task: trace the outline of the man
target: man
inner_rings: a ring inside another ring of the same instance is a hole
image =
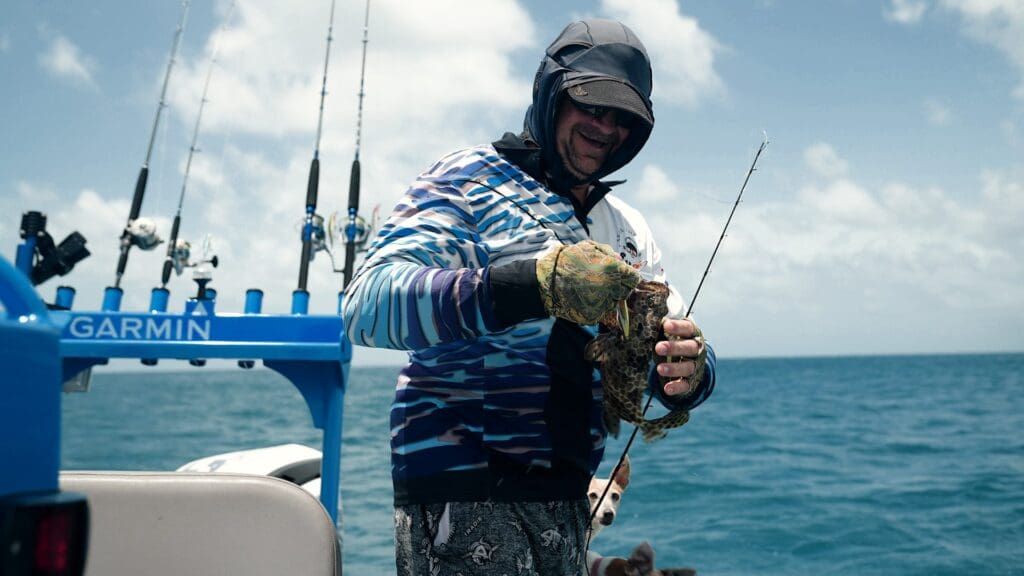
[[[643,45],[632,31],[616,21],[591,20],[570,24],[548,49],[537,74],[523,134],[445,156],[415,181],[383,227],[348,289],[343,311],[349,335],[354,344],[410,350],[409,363],[401,372],[391,413],[393,479],[395,494],[398,574],[581,574],[588,514],[587,485],[602,458],[606,434],[601,415],[601,384],[582,351],[596,333],[598,320],[609,315],[641,278],[664,281],[659,252],[641,215],[614,196],[600,179],[625,165],[642,149],[653,127],[650,63]],[[714,387],[714,355],[692,322],[685,320],[682,299],[673,290],[668,318],[656,352],[677,361],[657,365],[651,389],[667,407],[690,409],[701,403]]]

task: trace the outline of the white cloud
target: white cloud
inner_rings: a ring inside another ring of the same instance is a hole
[[[54,33],[46,51],[39,56],[39,62],[47,72],[56,77],[91,86],[95,85],[93,76],[96,65],[92,58],[82,53],[77,45],[63,35]]]
[[[1021,79],[1014,91],[1016,97],[1024,99],[1024,40],[1024,3],[1019,0],[937,0],[937,6],[960,16],[963,22],[966,34],[981,43],[994,47],[1005,56],[1016,70]],[[886,19],[901,24],[917,24],[929,7],[928,0],[890,0],[890,4],[882,11]]]
[[[362,175],[363,205],[367,212],[379,203],[387,213],[414,176],[435,159],[459,147],[487,142],[519,123],[530,101],[532,76],[514,74],[513,57],[522,49],[541,54],[530,18],[519,4],[510,0],[468,4],[451,0],[427,3],[382,0],[372,3],[367,51],[362,146]],[[255,0],[242,4],[225,32],[217,32],[207,39],[205,53],[183,61],[171,84],[171,100],[182,124],[192,125],[216,35],[222,39],[203,120],[201,142],[220,132],[265,137],[247,140],[248,155],[239,155],[222,171],[251,170],[252,159],[260,158],[258,170],[278,185],[255,182],[247,188],[233,175],[234,186],[251,197],[244,207],[259,205],[282,218],[298,215],[314,145],[326,36],[326,10],[320,5]],[[326,214],[344,207],[355,139],[364,16],[361,3],[339,3],[334,25],[323,130],[320,212]],[[290,247],[295,237],[289,236],[280,241]],[[266,195],[258,201],[251,200],[252,195]],[[262,149],[252,143],[266,142]]]
[[[980,175],[980,197],[897,182],[871,188],[846,175],[803,185],[792,199],[761,202],[751,199],[739,207],[696,306],[698,319],[722,353],[751,349],[767,355],[835,353],[834,342],[843,342],[843,353],[911,353],[927,351],[1015,350],[1024,345],[1018,329],[1024,318],[1024,267],[1018,256],[1024,249],[1019,222],[1024,221],[1024,178],[1008,172],[987,172]],[[705,202],[669,213],[646,212],[664,253],[666,267],[686,297],[693,292],[728,214]],[[762,175],[755,174],[751,189],[771,186]]]
[[[11,38],[9,32],[5,31],[0,31],[0,53],[6,53],[10,50],[12,43]]]
[[[622,21],[635,31],[644,43],[652,60],[654,75],[653,100],[693,106],[699,102],[724,91],[724,86],[714,67],[714,57],[721,48],[717,40],[701,26],[695,18],[682,14],[676,0],[650,0],[642,2],[631,0],[602,0],[602,8],[613,17]]]
[[[643,167],[639,181],[630,187],[637,191],[632,195],[640,202],[646,204],[662,204],[679,198],[681,194],[679,187],[673,182],[665,171],[659,166],[648,164]]]
[[[889,5],[883,9],[883,16],[889,21],[906,25],[918,23],[922,18],[928,6],[926,0],[891,0]]]
[[[32,206],[49,206],[54,205],[59,201],[59,197],[55,190],[47,186],[35,183],[24,181],[19,181],[15,183],[15,189],[18,205],[33,209]]]
[[[1024,3],[1019,0],[941,0],[941,6],[960,15],[964,22],[967,34],[983,44],[991,45],[1004,54],[1022,77],[1014,92],[1016,97],[1024,99],[1024,40]]]
[[[847,161],[839,156],[830,144],[819,142],[807,148],[804,153],[804,163],[816,174],[828,178],[840,177],[846,174],[848,169],[848,165]]]
[[[372,4],[367,56],[365,113],[375,115],[374,131],[405,131],[411,126],[442,127],[461,117],[465,120],[481,110],[524,108],[530,96],[530,79],[512,77],[510,53],[534,44],[532,21],[517,3],[508,1],[473,4],[454,2],[412,3],[384,0]],[[210,36],[204,56],[183,64],[172,98],[183,111],[196,109],[210,52],[220,36],[220,63],[211,82],[210,101],[224,103],[216,115],[211,114],[208,127],[275,136],[314,131],[322,78],[327,16],[322,5],[290,4],[258,0],[241,5],[225,32]],[[326,120],[331,126],[325,133],[352,134],[362,57],[362,4],[338,5],[327,85]],[[444,17],[455,10],[460,14],[458,19]]]
[[[869,226],[876,225],[885,214],[880,205],[868,191],[854,182],[846,179],[841,179],[831,182],[823,188],[819,188],[812,186],[805,187],[799,193],[798,197],[803,205],[811,208],[821,216],[837,222],[847,223],[853,226]]]
[[[952,113],[948,106],[934,99],[927,99],[923,105],[925,117],[930,124],[937,126],[948,126],[952,117]]]

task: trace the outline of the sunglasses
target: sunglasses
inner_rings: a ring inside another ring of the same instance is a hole
[[[568,98],[576,109],[594,118],[598,119],[602,118],[609,112],[614,113],[615,122],[621,127],[626,128],[631,128],[635,125],[637,118],[632,114],[617,108],[585,104],[578,102],[572,98]]]

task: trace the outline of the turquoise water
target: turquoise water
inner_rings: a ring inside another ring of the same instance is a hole
[[[636,443],[630,452],[634,476],[615,525],[596,537],[592,547],[604,554],[625,554],[642,539],[652,542],[661,565],[690,565],[705,575],[883,574],[887,575],[1024,574],[1024,355],[721,360],[719,385],[711,400],[694,412],[690,423],[656,444]],[[288,442],[319,447],[320,441],[298,392],[274,373],[194,369],[183,373],[98,374],[89,393],[64,396],[63,463],[67,469],[172,469],[198,456]],[[342,466],[344,570],[352,575],[393,572],[388,441],[388,406],[397,368],[352,369],[346,404]],[[626,437],[611,442],[602,472],[606,474]]]

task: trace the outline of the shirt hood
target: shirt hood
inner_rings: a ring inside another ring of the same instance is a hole
[[[556,114],[561,99],[569,88],[597,80],[608,80],[619,82],[636,93],[647,108],[650,123],[642,119],[634,124],[627,139],[586,182],[593,182],[617,170],[631,161],[645,145],[653,128],[653,108],[650,98],[652,87],[652,74],[649,58],[643,45],[633,31],[621,23],[611,20],[592,19],[570,23],[547,49],[535,76],[532,103],[526,113],[524,124],[524,136],[539,145],[544,166],[555,188],[565,188],[584,183],[566,171],[558,154],[555,139]]]

